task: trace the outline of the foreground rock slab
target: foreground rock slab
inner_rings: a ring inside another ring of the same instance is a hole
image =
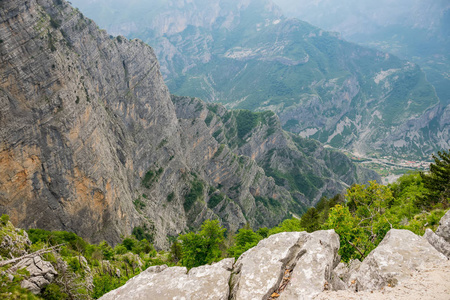
[[[413,272],[424,266],[437,264],[438,265],[447,262],[447,258],[428,243],[426,239],[418,236],[407,230],[392,229],[388,232],[383,240],[376,249],[373,250],[362,263],[359,271],[356,276],[356,286],[358,291],[369,290],[369,291],[381,289],[387,286],[394,287],[401,281],[410,277]]]
[[[449,243],[450,243],[450,209],[441,219],[439,223],[441,225],[437,228],[436,233],[436,234],[444,239]]]
[[[442,237],[434,233],[431,229],[427,229],[424,236],[431,245],[438,251],[443,254],[448,258],[450,259],[450,243],[448,242]]]
[[[411,273],[409,277],[402,281],[395,287],[386,287],[381,290],[373,291],[364,291],[354,292],[349,290],[333,291],[324,291],[313,299],[316,300],[424,300],[428,299],[439,300],[448,300],[450,293],[450,261],[436,265],[431,265],[420,267],[415,271]]]
[[[338,253],[339,245],[339,236],[332,230],[318,231],[313,233],[299,232],[280,233],[263,240],[255,247],[244,253],[235,264],[231,284],[231,299],[239,300],[256,299],[267,299],[271,296],[281,299],[311,299],[325,289],[331,287],[331,277],[332,271],[339,261]]]
[[[258,245],[250,249],[240,256],[234,267],[231,284],[231,299],[235,300],[266,299],[276,290],[280,283],[284,272],[287,265],[297,257],[303,245],[309,238],[309,234],[305,232],[285,232],[273,235],[259,242]]]
[[[188,273],[186,267],[175,267],[159,266],[151,267],[137,276],[131,279],[123,286],[106,294],[99,299],[105,300],[128,299],[138,300],[143,299],[173,300],[174,299],[192,300],[199,299],[222,300],[227,300],[229,295],[229,281],[232,267],[234,262],[234,258],[229,259],[225,259],[215,264],[202,266],[191,269]]]
[[[340,258],[338,252],[340,245],[339,236],[332,230],[326,231],[317,231],[310,234],[309,239],[303,246],[304,254],[301,255],[296,263],[292,273],[291,279],[285,290],[281,294],[280,299],[284,300],[297,299],[311,299],[320,293],[325,289],[332,289],[331,282],[331,273],[334,268],[339,262]]]

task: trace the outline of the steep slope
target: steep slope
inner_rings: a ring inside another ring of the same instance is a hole
[[[9,214],[14,224],[27,228],[34,227],[73,231],[91,241],[106,240],[113,244],[120,240],[121,235],[128,235],[136,227],[142,227],[150,233],[159,248],[168,245],[167,235],[173,235],[198,226],[206,218],[219,218],[226,227],[235,230],[248,222],[252,227],[273,226],[291,213],[301,213],[304,206],[314,202],[323,194],[331,194],[352,181],[346,178],[368,179],[353,173],[359,171],[352,165],[350,170],[331,176],[337,182],[330,191],[325,190],[300,198],[293,198],[287,185],[279,185],[252,159],[217,142],[213,135],[214,129],[207,126],[208,111],[200,101],[192,100],[193,110],[174,105],[159,70],[158,62],[152,49],[140,41],[110,36],[63,0],[33,0],[25,3],[18,1],[1,2],[0,10],[0,212]],[[251,146],[245,154],[251,156]],[[374,178],[374,174],[367,172],[369,178]]]
[[[322,196],[332,197],[354,183],[376,179],[381,180],[375,172],[354,165],[349,158],[342,153],[325,148],[316,141],[302,138],[282,130],[278,117],[272,112],[253,113],[247,110],[239,110],[229,111],[219,104],[205,104],[197,99],[173,96],[172,98],[176,106],[178,116],[204,116],[204,122],[214,138],[225,150],[227,145],[233,152],[239,155],[240,165],[245,157],[251,157],[259,166],[263,168],[266,174],[274,178],[277,185],[285,187],[291,194],[297,205],[315,205]],[[269,199],[255,198],[264,202]],[[293,208],[293,213],[299,209]]]
[[[355,45],[341,40],[337,34],[326,32],[299,20],[285,18],[273,3],[265,0],[237,1],[218,0],[205,3],[198,1],[181,2],[169,1],[153,10],[142,10],[130,18],[123,18],[113,24],[113,12],[107,4],[97,1],[95,11],[89,6],[92,0],[75,0],[76,4],[104,26],[109,25],[120,33],[140,38],[154,46],[162,65],[162,70],[171,93],[200,97],[207,101],[224,103],[228,108],[242,108],[260,111],[271,109],[279,115],[284,128],[305,137],[311,137],[329,145],[371,155],[381,154],[422,157],[437,149],[448,146],[448,139],[442,138],[445,127],[434,126],[440,121],[436,117],[441,109],[435,92],[418,66],[388,54]],[[160,16],[171,15],[162,23],[162,17],[152,17],[157,10]]]

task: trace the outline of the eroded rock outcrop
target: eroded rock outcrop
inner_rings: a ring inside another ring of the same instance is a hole
[[[128,281],[125,285],[103,296],[101,300],[137,299],[135,300],[154,299],[184,299],[188,300],[201,299],[208,299],[227,300],[229,295],[229,288],[228,284],[230,277],[234,259],[225,259],[220,262],[195,268],[192,268],[188,273],[186,267],[175,267],[159,266],[151,267],[137,276]]]
[[[448,211],[441,219],[439,223],[439,226],[436,231],[436,234],[444,239],[448,242],[450,243],[450,211]]]
[[[40,256],[34,256],[36,257],[27,258],[21,261],[7,271],[12,274],[16,272],[21,269],[26,269],[29,273],[26,279],[21,282],[21,286],[29,290],[35,294],[39,294],[42,288],[51,283],[58,274],[52,264],[48,262],[43,260]]]
[[[319,231],[309,234],[309,238],[302,248],[305,252],[297,261],[291,275],[291,279],[282,293],[280,299],[288,300],[289,299],[311,299],[324,290],[335,289],[339,287],[333,287],[332,276],[332,271],[339,262],[340,258],[338,254],[339,246],[339,236],[332,230],[326,231]]]
[[[356,276],[356,285],[357,290],[377,290],[387,286],[396,286],[400,281],[410,277],[413,272],[425,265],[432,265],[446,262],[447,258],[428,243],[426,239],[418,236],[410,231],[406,230],[391,229],[377,248],[372,251],[362,263]]]
[[[292,269],[299,257],[306,253],[302,246],[309,240],[309,235],[305,232],[291,232],[287,233],[280,233],[272,236],[259,242],[257,246],[247,251],[239,257],[233,269],[231,299],[235,300],[248,299],[266,299],[276,290],[280,283],[286,269]]]
[[[427,229],[424,236],[431,245],[437,250],[443,254],[450,259],[450,211],[448,211],[441,219],[439,223],[439,227],[437,229],[435,234],[431,229]]]

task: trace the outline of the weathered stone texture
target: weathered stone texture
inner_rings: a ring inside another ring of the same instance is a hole
[[[9,269],[8,270],[9,273],[13,274],[21,269],[26,269],[29,273],[26,279],[21,282],[21,286],[29,290],[35,294],[39,294],[42,288],[51,283],[58,274],[50,262],[44,261],[39,255],[34,257],[24,259]]]
[[[444,255],[440,253],[434,248],[424,239],[407,230],[391,229],[386,235],[382,242],[368,255],[362,263],[356,277],[357,290],[376,290],[388,286],[395,286],[400,281],[408,277],[413,271],[417,270],[420,266],[434,264],[438,264],[446,261],[447,259]]]
[[[339,236],[332,230],[327,231],[317,231],[310,234],[310,237],[302,247],[305,252],[297,261],[291,275],[291,279],[286,288],[282,293],[280,299],[311,299],[326,289],[332,290],[332,271],[339,262],[340,257],[337,253],[340,247]]]
[[[103,296],[101,300],[137,299],[135,300],[154,299],[167,300],[178,299],[193,300],[197,299],[222,300],[228,300],[229,288],[228,284],[230,277],[234,259],[225,259],[220,262],[191,269],[188,273],[186,267],[173,267],[161,266],[151,267],[139,275],[131,279],[123,286]]]
[[[302,245],[310,238],[306,232],[291,232],[287,233],[280,233],[272,236],[259,242],[258,245],[242,254],[234,265],[231,286],[231,299],[235,300],[254,299],[267,299],[270,294],[275,291],[281,281],[284,272],[287,265],[296,259],[302,249]]]
[[[439,223],[440,224],[436,231],[436,234],[444,239],[449,243],[450,243],[450,211],[448,211],[441,219]]]

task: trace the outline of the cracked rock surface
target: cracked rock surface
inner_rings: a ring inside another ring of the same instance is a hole
[[[225,259],[217,263],[193,268],[188,273],[186,267],[175,267],[159,266],[151,267],[137,276],[131,279],[123,286],[106,294],[99,299],[105,300],[120,299],[143,299],[183,299],[187,300],[204,299],[211,299],[224,300],[228,299],[229,293],[229,289],[228,285],[234,260],[234,258],[229,259]]]
[[[159,299],[163,300],[176,299],[262,300],[359,299],[426,299],[426,292],[416,290],[422,282],[433,289],[430,293],[436,299],[448,299],[450,276],[450,267],[448,259],[429,244],[425,237],[420,237],[409,231],[391,229],[378,247],[372,251],[362,263],[356,260],[348,264],[340,263],[338,252],[340,244],[339,237],[333,230],[310,232],[286,232],[273,235],[259,242],[258,245],[248,250],[233,264],[234,259],[227,259],[215,264],[194,268],[187,272],[186,268],[161,266],[151,267],[144,272],[128,281],[126,285],[105,295],[102,300],[123,299]]]
[[[410,231],[406,230],[391,229],[386,235],[382,242],[370,253],[362,263],[357,274],[357,290],[377,290],[387,286],[396,286],[401,281],[409,277],[417,269],[426,265],[443,263],[447,261],[446,257],[429,244],[425,238],[416,235]]]
[[[8,270],[9,273],[14,273],[21,269],[26,269],[29,273],[29,277],[21,283],[21,287],[29,290],[35,294],[39,294],[42,288],[51,283],[55,277],[58,274],[51,263],[43,260],[40,256],[33,257],[24,259],[17,264],[13,267]]]

